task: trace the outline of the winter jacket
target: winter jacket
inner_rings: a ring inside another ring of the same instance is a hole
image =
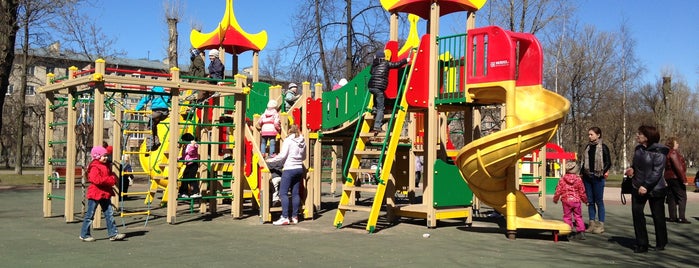
[[[280,177],[282,176],[282,173],[283,163],[280,161],[276,162],[267,162],[267,166],[270,171],[271,178]]]
[[[368,87],[378,89],[383,91],[386,90],[388,83],[388,75],[389,69],[393,69],[398,68],[409,62],[407,58],[403,60],[396,62],[391,62],[387,61],[382,58],[375,58],[372,63],[371,70],[371,76],[368,82]]]
[[[685,160],[681,153],[674,149],[669,149],[669,152],[667,156],[665,169],[664,174],[664,179],[680,179],[683,183],[687,182],[686,171],[686,165]]]
[[[104,163],[102,163],[98,160],[93,160],[88,166],[87,172],[88,180],[90,183],[87,190],[86,197],[88,199],[94,200],[109,199],[110,197],[115,195],[113,189],[117,181],[117,177],[115,173],[111,171],[109,167]]]
[[[284,162],[283,168],[286,170],[299,169],[304,168],[303,162],[306,158],[306,147],[304,137],[296,134],[292,134],[285,139],[282,146],[279,154],[273,158],[267,160],[267,164],[268,163]]]
[[[259,120],[257,125],[261,127],[261,136],[267,137],[272,136],[276,136],[281,128],[280,118],[279,114],[277,110],[273,108],[269,108],[265,110]]]
[[[167,109],[169,108],[168,104],[170,100],[170,96],[164,95],[146,95],[140,100],[135,109],[136,110],[140,110],[144,108],[151,101],[151,110],[160,109]],[[161,93],[165,93],[164,87],[157,86],[152,88],[151,92]]]
[[[219,58],[214,58],[213,61],[212,59],[208,68],[210,76],[210,78],[217,79],[223,79],[223,78],[225,67],[222,63]]]
[[[560,200],[564,202],[571,203],[576,203],[578,202],[587,203],[587,197],[585,189],[581,178],[576,174],[565,174],[559,181],[555,193],[552,200],[556,203]]]
[[[285,105],[285,111],[287,111],[287,113],[290,109],[301,96],[301,95],[291,91],[292,90],[288,90],[285,94],[285,99],[284,97]]]
[[[653,192],[664,192],[667,184],[663,176],[666,163],[665,162],[669,149],[661,144],[655,143],[647,147],[640,145],[635,147],[632,165],[634,173],[632,182],[634,189],[638,189],[642,186],[646,188],[649,193],[653,194]]]
[[[192,64],[191,62],[190,71],[190,75],[193,76],[200,77],[204,77],[206,76],[205,67],[205,63],[201,56],[197,55],[193,55],[191,58]]]
[[[197,162],[192,162],[189,160],[198,160],[199,158],[198,148],[198,144],[194,143],[194,144],[191,143],[186,146],[182,156],[180,159],[185,161],[184,164],[187,165],[194,164]]]

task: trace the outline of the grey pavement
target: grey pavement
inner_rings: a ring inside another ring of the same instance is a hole
[[[470,227],[459,221],[444,221],[435,229],[426,228],[424,220],[404,219],[394,226],[380,220],[379,229],[375,234],[367,234],[361,223],[368,215],[361,212],[349,213],[346,222],[360,222],[338,230],[332,226],[337,198],[325,195],[323,209],[314,220],[307,220],[292,226],[274,226],[270,224],[261,224],[254,211],[248,211],[249,215],[242,219],[232,219],[225,205],[220,215],[191,214],[185,209],[178,210],[178,224],[166,224],[164,208],[154,208],[154,216],[145,227],[143,217],[117,218],[120,232],[127,234],[126,241],[112,242],[106,239],[106,229],[94,230],[93,235],[99,240],[91,243],[78,240],[80,222],[66,223],[63,217],[42,218],[42,189],[24,190],[0,190],[0,238],[0,257],[3,267],[84,267],[88,266],[121,267],[165,266],[178,267],[194,266],[211,267],[229,266],[280,267],[425,267],[438,265],[444,267],[543,267],[644,266],[661,267],[698,266],[699,262],[694,258],[699,252],[696,248],[699,231],[699,194],[691,193],[687,214],[692,224],[668,224],[670,243],[665,251],[651,251],[645,254],[633,254],[634,239],[630,205],[623,206],[619,202],[618,188],[608,187],[605,192],[606,206],[606,232],[600,235],[588,234],[586,241],[563,239],[555,244],[549,232],[520,230],[516,240],[508,240],[504,233],[504,220],[500,218],[477,217]],[[561,219],[561,207],[552,203],[549,196],[544,217],[550,219]],[[63,202],[54,201],[53,213],[62,214]],[[653,227],[649,216],[650,241],[654,243]],[[139,206],[142,200],[134,200],[126,206]],[[79,212],[79,199],[75,205]]]

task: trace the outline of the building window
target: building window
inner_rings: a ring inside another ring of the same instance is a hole
[[[8,86],[6,95],[10,95],[14,93],[14,86],[13,84],[9,84]]]
[[[104,120],[111,120],[111,115],[112,113],[110,111],[106,110],[102,113],[104,113],[104,117],[103,115]]]
[[[33,86],[27,86],[25,91],[25,95],[28,96],[34,96],[35,94],[35,87]]]
[[[46,67],[46,73],[48,74],[50,73],[55,74],[55,67],[51,67],[53,66],[49,67]]]
[[[34,66],[27,66],[27,70],[26,74],[29,76],[33,76],[34,74],[34,68],[35,70]]]

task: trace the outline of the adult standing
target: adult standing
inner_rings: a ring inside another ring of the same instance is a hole
[[[659,132],[655,127],[642,125],[638,129],[636,136],[638,144],[635,149],[631,168],[626,170],[626,175],[633,177],[632,184],[634,189],[632,192],[632,216],[636,240],[635,253],[643,253],[648,251],[649,244],[644,209],[647,201],[649,204],[654,225],[656,237],[656,250],[664,250],[668,242],[664,207],[665,193],[667,184],[663,176],[666,159],[669,149],[663,145],[659,143]]]
[[[589,224],[588,231],[597,234],[604,232],[605,212],[605,208],[603,198],[605,184],[606,180],[605,175],[611,166],[611,159],[608,147],[603,143],[602,136],[602,130],[598,127],[590,127],[588,131],[589,142],[584,151],[582,156],[583,158],[582,173],[588,201],[588,208]]]
[[[219,51],[215,49],[209,52],[209,56],[210,62],[208,69],[209,73],[209,78],[215,79],[219,79],[219,80],[224,78],[224,73],[225,67],[219,58]],[[214,85],[218,81],[212,81]]]
[[[305,173],[303,162],[306,158],[306,145],[303,137],[297,125],[292,124],[288,130],[288,135],[284,142],[278,155],[266,161],[269,163],[284,162],[282,176],[279,191],[281,196],[282,213],[279,219],[272,224],[274,225],[286,225],[298,223],[298,216],[301,201],[300,194],[300,185]],[[289,198],[287,194],[291,188],[292,210],[289,214]]]
[[[685,160],[683,156],[679,151],[679,143],[677,137],[669,137],[665,144],[669,149],[664,173],[664,177],[668,185],[668,190],[667,200],[669,217],[666,221],[687,224],[691,223],[685,218],[685,213],[687,200],[687,196],[685,183],[687,182]]]

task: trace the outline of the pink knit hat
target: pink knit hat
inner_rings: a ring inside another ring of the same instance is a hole
[[[94,146],[91,151],[91,155],[93,160],[97,160],[101,158],[100,157],[107,154],[107,149],[101,146]]]

